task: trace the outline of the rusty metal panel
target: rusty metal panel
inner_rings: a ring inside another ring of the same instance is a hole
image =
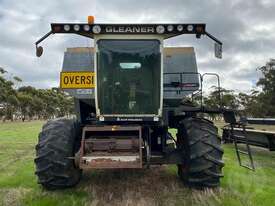
[[[133,138],[129,139],[113,139],[115,138],[107,139],[89,139],[85,140],[85,150],[87,153],[97,151],[110,151],[108,152],[117,151],[131,151],[135,150],[138,151],[139,149],[139,140],[136,138],[131,137]]]
[[[110,125],[105,126],[87,126],[83,128],[82,138],[79,159],[79,167],[83,169],[102,168],[142,168],[142,140],[141,133],[142,131],[140,126],[128,126]],[[136,131],[138,135],[134,136],[132,135],[114,138],[113,133],[118,131],[126,132],[129,131]],[[89,133],[88,139],[87,136],[87,132],[97,132],[95,136],[93,136],[93,133]],[[98,132],[102,132],[104,134],[100,137],[98,137]]]
[[[84,164],[82,168],[84,169],[91,168],[116,168],[141,168],[141,160],[138,152],[134,155],[124,155],[120,156],[116,155],[108,156],[87,156],[83,157]]]
[[[133,126],[117,125],[99,125],[93,126],[95,125],[88,125],[90,126],[85,126],[83,129],[83,131],[140,131],[141,133],[141,127],[139,126]]]

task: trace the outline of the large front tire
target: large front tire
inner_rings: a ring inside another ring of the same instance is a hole
[[[223,151],[221,147],[221,140],[218,135],[218,131],[214,124],[208,120],[202,118],[193,117],[187,118],[181,121],[179,125],[177,137],[178,141],[178,146],[182,151],[184,162],[184,164],[178,166],[178,173],[183,182],[190,186],[201,187],[216,187],[220,185],[220,179],[223,175],[222,174],[222,167],[224,166],[224,162],[222,161]]]
[[[36,156],[35,160],[36,170],[35,174],[37,175],[38,181],[44,188],[52,190],[53,189],[61,189],[71,187],[75,185],[79,182],[81,175],[81,170],[74,165],[74,161],[69,157],[73,157],[79,140],[79,129],[78,125],[76,121],[71,119],[57,119],[48,121],[43,127],[41,132],[39,136],[38,144],[36,146]]]

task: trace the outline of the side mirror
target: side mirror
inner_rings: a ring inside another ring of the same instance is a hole
[[[214,46],[215,52],[215,57],[221,59],[222,59],[222,44],[220,44],[216,42]]]
[[[37,47],[36,48],[36,55],[37,57],[41,57],[43,53],[43,47],[41,46]]]

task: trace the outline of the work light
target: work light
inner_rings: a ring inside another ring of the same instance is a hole
[[[94,25],[92,29],[93,33],[98,34],[101,32],[101,27],[99,25],[95,25],[95,27]]]
[[[161,34],[164,33],[165,29],[164,26],[160,25],[159,24],[156,28],[157,33]]]
[[[69,31],[70,29],[70,25],[64,25],[64,29],[65,31]]]
[[[192,32],[194,28],[193,25],[188,25],[187,27],[187,31]]]
[[[183,31],[183,26],[182,25],[178,25],[177,28],[177,29],[179,32]]]
[[[168,31],[171,32],[172,32],[174,28],[173,25],[168,25],[167,28]]]
[[[90,26],[88,25],[84,25],[84,31],[89,31],[90,30]]]
[[[73,26],[75,27],[73,27],[75,31],[79,31],[80,30],[80,26],[77,24],[75,25]]]

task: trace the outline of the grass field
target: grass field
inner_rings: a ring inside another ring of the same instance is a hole
[[[181,184],[177,176],[175,166],[164,166],[141,170],[118,170],[96,171],[85,172],[79,185],[72,189],[51,192],[43,190],[36,182],[33,160],[35,152],[34,149],[37,139],[37,135],[43,123],[38,121],[37,122],[15,123],[0,123],[0,205],[15,206],[13,205],[23,206],[27,205],[34,206],[59,206],[121,205],[148,205],[152,206],[157,205],[207,205],[211,206],[220,205],[243,205],[247,206],[252,205],[275,205],[275,152],[270,152],[264,149],[257,148],[253,148],[254,156],[257,169],[253,172],[238,166],[236,159],[235,153],[231,145],[224,145],[225,153],[224,158],[226,165],[223,171],[225,176],[222,180],[221,187],[217,189],[201,191],[190,189]]]

